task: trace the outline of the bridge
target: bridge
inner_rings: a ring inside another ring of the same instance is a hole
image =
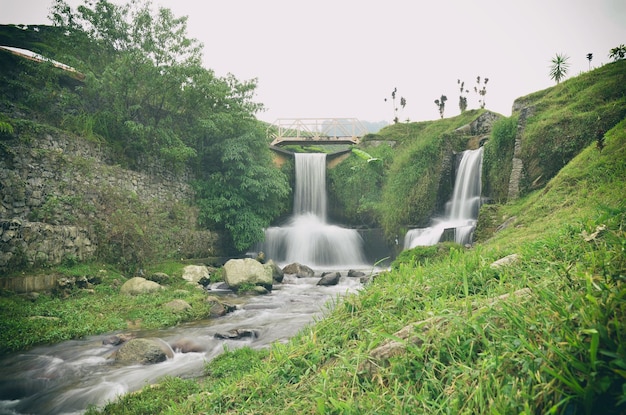
[[[269,126],[267,130],[268,137],[272,139],[271,146],[287,145],[294,144],[298,145],[337,144],[358,144],[360,139],[368,132],[358,119],[354,118],[296,118],[294,119],[279,119]]]

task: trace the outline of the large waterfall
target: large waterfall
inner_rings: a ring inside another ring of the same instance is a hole
[[[272,259],[281,265],[296,262],[312,267],[321,268],[358,268],[367,265],[363,253],[363,241],[356,230],[345,228],[327,223],[326,207],[326,155],[322,153],[295,153],[296,186],[294,194],[294,208],[293,215],[285,225],[278,227],[269,227],[265,233],[265,241],[261,248],[265,253],[267,258]]]
[[[471,243],[473,231],[476,225],[480,204],[482,159],[483,147],[476,150],[468,150],[464,152],[457,172],[452,198],[446,205],[446,213],[444,217],[434,219],[431,227],[411,230],[405,235],[404,248],[408,249],[417,246],[434,245],[440,241],[446,229],[453,229],[455,242],[462,244]]]

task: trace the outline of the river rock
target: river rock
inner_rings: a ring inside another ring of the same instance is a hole
[[[282,269],[272,260],[269,260],[263,265],[271,271],[272,275],[273,281],[277,283],[281,283],[283,281],[284,277],[284,273]]]
[[[164,288],[161,285],[153,281],[149,281],[142,277],[133,277],[125,282],[120,288],[120,292],[123,294],[136,295],[153,292],[154,292]]]
[[[180,313],[191,309],[192,308],[190,304],[185,301],[181,299],[175,299],[165,304],[164,307],[169,309],[175,313]]]
[[[215,296],[208,296],[206,300],[210,304],[209,311],[209,317],[220,317],[225,315],[236,310],[236,306],[231,304],[225,303],[221,301]]]
[[[126,342],[135,337],[135,335],[131,333],[120,333],[122,334],[112,335],[107,337],[102,340],[102,344],[105,345],[112,345],[117,346],[122,344]]]
[[[312,278],[315,274],[313,270],[308,266],[297,263],[293,263],[284,267],[283,270],[284,274],[294,275],[298,278]]]
[[[214,338],[218,339],[237,340],[245,338],[257,338],[258,336],[257,331],[250,329],[234,329],[226,332],[218,332],[214,334]]]
[[[114,360],[118,363],[129,364],[139,363],[144,364],[152,364],[162,362],[169,358],[173,358],[173,353],[170,347],[162,341],[158,339],[131,339],[120,347],[113,355]]]
[[[206,348],[198,343],[190,339],[186,338],[182,338],[177,340],[169,346],[176,352],[182,353],[201,352],[206,351]]]
[[[326,272],[324,273],[323,273],[321,278],[318,282],[317,285],[322,286],[330,286],[337,285],[339,282],[341,275],[339,272]]]
[[[366,274],[364,272],[360,271],[352,270],[353,269],[349,270],[347,276],[351,278],[361,278],[366,277]]]
[[[229,287],[236,291],[244,285],[256,285],[261,286],[269,291],[272,289],[273,279],[271,269],[267,268],[262,264],[251,258],[246,258],[242,259],[231,259],[224,264],[224,278]]]
[[[191,283],[197,284],[201,279],[206,278],[210,278],[210,274],[207,266],[200,265],[189,265],[185,267],[184,266],[182,278],[187,281]]]

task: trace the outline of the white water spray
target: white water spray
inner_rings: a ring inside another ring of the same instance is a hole
[[[409,230],[406,234],[404,244],[405,249],[421,246],[434,245],[440,241],[446,229],[454,229],[454,241],[461,244],[470,243],[473,231],[476,225],[480,204],[482,159],[483,147],[476,150],[468,150],[464,152],[457,173],[452,198],[447,204],[445,217],[433,219],[433,224],[427,228]]]
[[[362,252],[363,241],[357,231],[326,223],[326,155],[322,153],[295,153],[296,188],[294,194],[294,214],[284,226],[268,228],[265,233],[265,241],[262,248],[268,258],[272,259],[281,265],[296,262],[309,266],[319,268],[359,268],[367,265]]]

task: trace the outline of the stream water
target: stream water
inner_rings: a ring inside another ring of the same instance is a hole
[[[81,340],[69,341],[54,345],[38,347],[28,351],[5,356],[0,359],[0,414],[81,414],[91,405],[101,406],[119,396],[156,382],[165,375],[191,377],[202,375],[204,364],[225,350],[248,346],[256,349],[267,347],[273,342],[285,342],[308,324],[321,317],[330,305],[346,294],[357,291],[361,286],[359,279],[347,277],[343,272],[339,284],[335,286],[316,286],[318,278],[298,278],[286,276],[282,284],[276,284],[271,294],[262,296],[240,297],[224,292],[226,301],[237,305],[237,310],[223,317],[181,325],[165,330],[132,333],[139,337],[160,339],[169,344],[181,339],[187,339],[204,347],[205,352],[185,353],[174,352],[173,358],[157,364],[122,366],[116,365],[109,357],[117,347],[103,344],[103,340],[111,335],[94,336]],[[238,340],[223,340],[214,337],[216,333],[223,333],[235,329],[255,330],[257,337]]]

